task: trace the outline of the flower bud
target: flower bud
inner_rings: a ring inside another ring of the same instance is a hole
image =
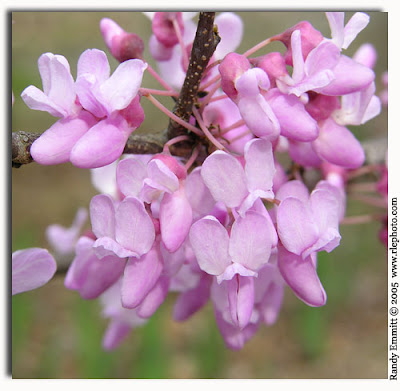
[[[130,59],[142,59],[144,48],[144,44],[141,38],[137,35],[133,33],[127,33],[116,23],[112,20],[108,18],[103,18],[100,23],[100,29],[104,40],[111,53],[120,63]]]

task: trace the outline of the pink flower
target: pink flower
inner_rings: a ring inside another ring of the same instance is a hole
[[[12,295],[24,292],[38,288],[44,285],[52,278],[55,273],[57,266],[55,261],[51,254],[46,249],[36,248],[30,248],[28,249],[15,251],[12,255]]]
[[[33,143],[30,151],[35,161],[41,164],[57,164],[71,161],[74,165],[84,168],[92,168],[104,166],[114,161],[121,155],[127,139],[132,131],[136,129],[144,119],[144,115],[139,103],[138,92],[146,65],[140,60],[129,60],[120,65],[110,78],[108,61],[105,53],[96,49],[84,51],[78,62],[78,77],[75,85],[70,73],[69,64],[64,57],[47,53],[39,57],[39,68],[42,79],[44,92],[32,86],[25,89],[21,95],[26,104],[32,109],[46,111],[53,115],[62,117]]]
[[[253,205],[257,198],[274,198],[272,187],[275,170],[271,142],[261,139],[254,139],[246,143],[244,156],[245,162],[244,169],[238,159],[227,153],[222,151],[217,151],[212,154],[204,161],[201,172],[202,178],[216,201],[222,201],[224,205],[230,208],[238,208],[238,212],[242,215]]]
[[[339,206],[340,204],[336,194],[325,188],[317,188],[309,195],[307,189],[303,183],[299,181],[291,181],[284,184],[277,192],[277,199],[281,200],[280,204],[277,208],[277,229],[280,241],[287,250],[305,259],[314,252],[324,250],[329,252],[338,246],[341,238],[338,230],[339,216],[340,211]]]

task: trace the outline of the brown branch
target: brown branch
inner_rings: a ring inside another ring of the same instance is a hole
[[[30,148],[32,144],[40,135],[39,133],[30,133],[22,131],[17,132],[12,132],[12,167],[18,168],[23,164],[27,164],[33,161],[32,157],[30,154]]]
[[[220,40],[217,30],[214,26],[214,22],[215,12],[200,12],[199,22],[197,28],[196,35],[194,40],[190,57],[189,64],[185,79],[178,99],[174,111],[175,114],[183,120],[188,121],[192,113],[192,107],[196,100],[202,76]],[[171,139],[177,136],[188,134],[188,130],[171,119],[168,130],[168,138]]]

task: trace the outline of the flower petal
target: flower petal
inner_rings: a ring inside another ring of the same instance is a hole
[[[153,221],[145,209],[143,203],[136,198],[132,197],[126,197],[118,206],[116,210],[115,217],[116,221],[115,236],[117,242],[127,249],[136,252],[137,256],[139,257],[148,252],[151,248],[155,239],[155,231]]]
[[[47,283],[53,276],[57,268],[55,260],[52,256],[46,249],[36,248],[30,248],[23,250],[18,250],[12,254],[12,295],[24,292],[38,288]]]
[[[67,118],[59,120],[40,136],[32,145],[30,151],[33,158],[37,163],[45,165],[51,165],[64,163],[70,160],[71,151],[77,143],[97,121],[90,113],[82,111],[77,118]]]
[[[138,197],[139,196],[143,181],[147,176],[147,169],[145,164],[138,160],[134,158],[126,159],[119,162],[117,167],[116,176],[117,183],[119,188],[123,195],[128,196]]]
[[[307,204],[296,198],[292,197],[287,197],[279,204],[277,211],[277,226],[279,238],[287,250],[298,255],[301,255],[318,240],[318,230],[314,221],[312,212]]]
[[[298,298],[305,302],[308,306],[317,307],[325,305],[327,296],[324,289],[319,279],[314,265],[310,256],[303,260],[302,258],[291,253],[281,246],[280,245],[278,255],[278,267],[283,277]]]
[[[239,263],[243,266],[253,271],[259,270],[262,266],[268,262],[274,240],[274,234],[272,226],[266,217],[256,212],[248,211],[243,219],[240,215],[235,221],[232,227],[229,245],[229,252],[233,262]]]
[[[221,38],[221,40],[216,49],[214,54],[216,59],[221,59],[225,57],[228,53],[233,52],[239,45],[242,39],[243,31],[243,23],[241,19],[237,14],[230,12],[224,12],[215,17],[215,23],[218,28],[218,33]]]
[[[147,68],[147,64],[138,59],[133,59],[122,62],[114,72],[111,77],[101,84],[99,88],[99,93],[98,100],[102,102],[104,106],[108,108],[109,113],[110,113],[116,110],[121,110],[127,107],[138,93],[142,80],[144,70]]]
[[[129,258],[125,269],[122,283],[121,292],[122,305],[126,308],[135,308],[140,304],[157,282],[161,274],[163,267],[163,259],[158,244],[155,244],[150,251],[138,259],[136,258]]]
[[[227,282],[229,307],[233,325],[234,325],[242,329],[248,325],[253,311],[254,301],[254,278],[252,277],[238,276]]]
[[[110,164],[120,157],[124,149],[127,140],[132,130],[122,116],[118,116],[112,119],[106,119],[99,122],[94,126],[82,137],[79,140],[73,148],[71,152],[70,161],[76,166],[82,168],[98,168]]]
[[[151,291],[147,295],[141,303],[137,309],[137,314],[142,318],[150,318],[164,301],[168,293],[169,285],[169,279],[166,277],[161,277]]]
[[[360,143],[350,131],[345,127],[337,124],[333,119],[329,118],[320,124],[320,133],[317,139],[312,144],[315,151],[321,158],[333,164],[343,167],[351,169],[359,168],[364,163],[365,157],[364,151]]]
[[[272,190],[273,182],[273,178],[276,172],[274,162],[272,147],[271,143],[269,141],[261,139],[253,139],[246,144],[244,154],[246,163],[245,166],[245,172],[247,180],[247,186],[249,191],[261,190],[267,193],[271,193],[271,199],[273,196]]]
[[[237,159],[230,155],[222,151],[216,151],[205,160],[202,166],[201,174],[204,182],[210,191],[216,201],[222,201],[226,206],[231,208],[239,206],[248,193],[246,182],[245,172]]]
[[[93,197],[90,203],[90,217],[92,226],[92,230],[94,234],[97,238],[106,237],[115,238],[115,213],[114,202],[109,195],[101,194]]]
[[[186,196],[183,184],[180,189],[171,194],[165,193],[160,204],[160,208],[159,215],[161,235],[162,241],[168,251],[173,252],[177,251],[188,235],[192,222],[192,208]]]
[[[231,259],[228,252],[229,238],[227,231],[218,220],[211,216],[203,218],[192,225],[189,236],[191,244],[199,265],[202,270],[209,274],[216,276],[222,274],[231,263]]]

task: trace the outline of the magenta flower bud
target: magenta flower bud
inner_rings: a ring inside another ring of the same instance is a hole
[[[152,24],[152,29],[154,34],[159,41],[167,47],[171,47],[177,44],[179,41],[177,36],[173,25],[173,21],[176,20],[179,26],[182,36],[184,30],[184,26],[181,12],[156,12],[153,19]]]
[[[284,56],[285,60],[288,65],[293,65],[292,58],[292,54],[291,39],[292,33],[296,30],[300,30],[301,34],[302,52],[304,59],[323,39],[323,35],[317,30],[307,21],[303,21],[288,29],[281,34],[275,37],[276,40],[280,40],[288,49]]]
[[[260,57],[251,60],[252,65],[262,69],[267,73],[269,78],[271,82],[272,87],[275,87],[275,79],[283,78],[288,74],[285,61],[281,53],[277,52],[273,52]]]
[[[221,75],[221,86],[224,92],[233,100],[237,98],[238,92],[235,87],[235,81],[244,73],[251,68],[250,63],[247,58],[242,55],[235,53],[229,53],[222,61],[219,67],[219,71]]]
[[[116,23],[112,20],[108,18],[103,18],[100,23],[100,29],[104,40],[111,53],[120,63],[130,59],[142,59],[144,48],[143,40],[137,35],[133,33],[127,33]]]

